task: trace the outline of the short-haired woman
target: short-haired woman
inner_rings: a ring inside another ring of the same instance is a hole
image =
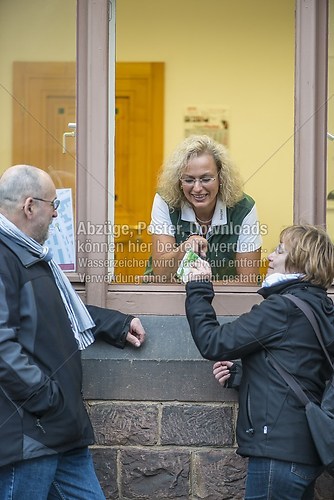
[[[259,293],[265,300],[232,322],[219,325],[211,302],[214,296],[214,290],[210,281],[211,271],[208,263],[196,261],[187,286],[186,312],[194,340],[203,357],[215,361],[213,372],[220,384],[239,385],[239,412],[237,426],[238,454],[249,457],[245,499],[298,500],[313,499],[314,482],[323,469],[308,427],[304,407],[271,363],[271,356],[300,383],[311,400],[320,402],[328,378],[331,370],[311,325],[302,311],[291,301],[286,298],[286,294],[294,295],[308,304],[314,312],[329,354],[334,356],[334,306],[326,290],[331,286],[334,276],[334,248],[330,238],[323,229],[310,225],[294,225],[286,228],[281,232],[279,246],[268,256],[269,268]],[[237,364],[231,360],[241,359],[241,373],[235,373]]]

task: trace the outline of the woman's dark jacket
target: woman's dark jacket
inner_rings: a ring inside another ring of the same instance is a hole
[[[20,246],[1,236],[0,241],[0,443],[0,467],[13,462],[66,451],[92,444],[94,440],[92,427],[83,403],[81,390],[82,382],[82,373],[80,353],[70,325],[68,317],[49,265],[45,262],[33,256]],[[134,317],[117,312],[92,306],[88,308],[96,324],[93,333],[118,346],[123,348],[130,323]]]
[[[203,357],[212,360],[231,360],[240,358],[242,362],[242,376],[239,389],[239,412],[237,426],[238,453],[243,456],[264,457],[309,464],[319,464],[319,459],[308,428],[304,408],[270,362],[270,354],[290,372],[304,388],[310,399],[320,402],[326,380],[330,373],[330,369],[312,328],[304,314],[291,301],[283,296],[287,293],[292,294],[307,302],[312,308],[316,316],[328,351],[334,355],[334,306],[324,289],[299,280],[292,280],[283,284],[260,289],[259,293],[265,298],[260,304],[252,307],[251,311],[242,315],[230,323],[219,324],[211,302],[214,296],[212,283],[193,281],[187,284],[186,312],[194,340]]]

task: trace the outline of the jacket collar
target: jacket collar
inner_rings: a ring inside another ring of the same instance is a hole
[[[295,278],[290,280],[278,283],[278,284],[267,287],[263,287],[259,289],[257,293],[258,293],[265,298],[266,298],[273,294],[279,294],[284,293],[286,289],[295,286],[296,284],[299,289],[302,286],[306,285],[310,285],[309,283],[301,281],[301,279],[299,278]]]
[[[42,258],[37,256],[32,255],[27,249],[13,241],[5,235],[0,235],[0,239],[18,258],[21,262],[23,266],[27,268],[42,260]]]

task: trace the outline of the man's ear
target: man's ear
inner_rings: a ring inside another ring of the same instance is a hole
[[[23,210],[27,218],[31,218],[33,211],[33,199],[34,198],[30,197],[26,199],[24,204],[23,206]]]

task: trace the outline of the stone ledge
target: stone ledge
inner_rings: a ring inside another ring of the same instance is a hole
[[[184,316],[154,316],[144,315],[140,317],[147,334],[146,341],[139,350],[128,345],[125,349],[118,349],[111,346],[102,341],[98,341],[82,352],[84,382],[83,387],[85,399],[93,400],[177,401],[237,401],[237,394],[234,390],[222,388],[215,380],[212,374],[212,361],[204,360],[199,353],[192,339],[187,320]],[[218,319],[221,323],[231,321],[234,317],[223,316]]]

